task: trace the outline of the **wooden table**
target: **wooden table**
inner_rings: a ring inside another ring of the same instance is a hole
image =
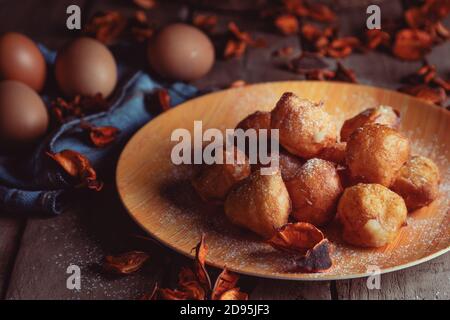
[[[114,181],[110,181],[101,193],[92,193],[58,217],[53,218],[25,217],[27,213],[12,215],[0,214],[0,298],[9,299],[133,299],[150,290],[156,281],[165,288],[175,285],[179,268],[191,262],[187,259],[153,242],[138,237],[145,235],[129,218],[116,194]],[[381,290],[368,290],[364,279],[324,282],[293,282],[241,277],[240,286],[254,299],[450,299],[450,255],[447,254],[427,263],[405,270],[381,276]],[[282,69],[275,63],[271,55],[274,50],[289,45],[297,51],[301,50],[301,41],[297,35],[282,37],[259,18],[254,12],[233,12],[225,9],[214,12],[219,15],[219,31],[224,30],[228,21],[233,20],[256,37],[261,36],[268,40],[269,47],[260,49],[249,49],[241,59],[224,61],[219,59],[209,75],[195,83],[199,88],[216,87],[225,87],[236,80],[242,79],[250,83],[279,80],[301,79],[303,77]],[[66,6],[76,3],[81,7],[83,23],[97,11],[112,8],[131,13],[136,9],[130,1],[48,0],[44,2],[35,0],[8,1],[0,0],[0,31],[16,31],[23,32],[55,50],[78,33],[65,29]],[[366,55],[354,54],[342,62],[355,70],[360,82],[377,86],[395,89],[399,87],[401,77],[415,71],[420,66],[420,62],[404,62],[382,53],[372,52]],[[364,28],[365,24],[367,2],[380,4],[383,18],[402,15],[401,1],[367,1],[341,0],[333,1],[339,12],[341,29],[344,34]],[[110,278],[99,271],[99,264],[105,254],[121,252],[135,249],[147,250],[151,255],[149,267],[141,272],[126,277]],[[207,9],[177,2],[161,1],[157,7],[148,12],[150,19],[157,25],[163,25],[169,22],[188,20],[198,12],[212,12]],[[429,56],[430,63],[435,64],[442,75],[450,74],[450,42],[435,48]],[[67,268],[71,263],[81,267],[81,291],[66,289]]]

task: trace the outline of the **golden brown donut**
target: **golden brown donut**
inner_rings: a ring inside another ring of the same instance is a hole
[[[270,130],[271,117],[271,113],[269,112],[257,111],[249,115],[241,121],[240,121],[236,127],[236,128],[240,128],[244,130],[250,129],[254,129],[258,130],[261,129],[265,129]]]
[[[298,170],[300,169],[304,162],[302,159],[290,153],[283,149],[279,149],[279,168],[283,181],[287,181],[294,177]],[[264,166],[259,163],[255,164],[252,164],[252,171],[260,170],[263,167],[268,167],[268,165],[264,165]]]
[[[297,221],[306,222],[319,226],[323,225],[329,222],[334,218],[337,202],[339,197],[343,191],[338,173],[336,169],[336,165],[328,161],[320,159],[314,158],[307,161],[300,169],[297,173],[294,178],[286,182],[286,185],[293,204],[293,210],[292,215]]]
[[[369,183],[378,183],[388,187],[391,185],[398,171],[409,158],[410,150],[409,141],[403,136],[395,130],[386,126],[378,124],[371,124],[359,128],[351,135],[350,139],[347,143],[346,154],[346,162],[349,168],[351,178],[355,181]]]
[[[281,149],[279,153],[279,166],[281,173],[282,177],[285,182],[291,179],[295,176],[297,172],[302,166],[304,162],[302,159],[288,152],[283,149]]]
[[[400,113],[396,110],[389,106],[380,105],[376,108],[370,108],[365,110],[353,117],[345,121],[341,129],[340,135],[341,141],[348,141],[352,133],[358,128],[363,126],[367,124],[375,124],[373,123],[383,124],[392,128],[397,129],[400,123]]]
[[[401,168],[397,177],[391,187],[391,189],[403,197],[409,212],[428,205],[437,198],[439,191],[439,187],[440,177],[439,170],[435,163],[430,159],[422,156],[414,156]]]
[[[378,184],[358,184],[345,190],[338,204],[337,216],[343,227],[343,237],[345,241],[351,244],[364,247],[381,247],[393,241],[397,235],[401,227],[406,224],[407,210],[404,200],[394,192],[383,186]]]
[[[246,228],[260,235],[265,238],[269,238],[273,236],[276,230],[287,223],[291,205],[289,195],[282,179],[279,171],[271,175],[261,175],[259,170],[252,173],[249,178],[244,181],[231,191],[227,197],[224,206],[226,215],[233,224]]]
[[[231,153],[223,149],[223,158],[224,160],[222,164],[215,163],[215,164],[203,166],[201,172],[192,181],[192,185],[199,195],[204,201],[217,202],[223,201],[231,188],[238,182],[248,177],[250,173],[250,165],[244,153],[234,147],[231,151],[234,157],[236,163],[230,164],[225,162],[226,157]]]
[[[271,125],[272,129],[279,129],[279,137],[280,143],[285,149],[294,154],[306,159],[315,157],[325,148],[335,144],[337,140],[336,128],[334,123],[330,116],[324,109],[322,104],[317,104],[305,99],[301,99],[292,93],[288,92],[283,94],[272,111],[271,116]]]
[[[318,158],[319,158],[333,162],[339,164],[345,164],[346,144],[347,146],[346,142],[339,142],[329,147],[324,148],[318,156]]]

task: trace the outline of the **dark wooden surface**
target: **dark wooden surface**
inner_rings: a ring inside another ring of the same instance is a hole
[[[118,198],[112,180],[101,193],[93,193],[56,218],[29,218],[0,214],[0,298],[7,299],[134,299],[152,288],[156,280],[162,286],[170,286],[175,283],[180,266],[190,263],[187,259],[156,243],[140,239],[144,234],[128,217]],[[324,282],[292,282],[243,277],[239,285],[255,299],[450,299],[450,255],[447,254],[427,263],[405,270],[381,276],[381,290],[368,290],[364,279]],[[282,69],[271,55],[274,50],[289,45],[297,51],[301,51],[301,42],[298,35],[283,37],[261,20],[251,11],[238,12],[230,11],[225,7],[215,12],[219,17],[218,33],[226,27],[227,21],[233,20],[256,37],[261,36],[268,40],[269,47],[261,49],[249,49],[241,59],[225,61],[218,59],[212,72],[202,79],[194,82],[199,88],[226,87],[233,81],[241,79],[251,83],[268,81],[302,79],[302,77]],[[77,33],[65,30],[66,6],[76,3],[82,8],[82,19],[84,23],[95,11],[111,8],[131,12],[136,9],[130,1],[48,0],[44,2],[35,0],[8,1],[0,0],[0,32],[9,31],[23,32],[53,49],[57,49]],[[421,63],[415,62],[403,62],[385,54],[374,52],[364,55],[354,54],[342,62],[356,71],[359,80],[363,83],[394,89],[398,88],[401,77],[416,70]],[[122,252],[133,249],[140,249],[149,251],[151,263],[145,270],[131,276],[115,278],[107,277],[99,271],[99,264],[105,254]],[[160,26],[170,22],[188,20],[195,14],[213,12],[206,7],[189,5],[179,2],[159,1],[159,5],[147,13],[151,21]],[[342,0],[333,2],[340,15],[340,23],[343,33],[364,29],[366,1]],[[430,62],[437,65],[442,75],[448,75],[450,71],[450,42],[435,48],[429,56]],[[81,291],[66,289],[67,268],[71,263],[81,267]],[[402,15],[401,1],[369,1],[381,4],[383,18]]]

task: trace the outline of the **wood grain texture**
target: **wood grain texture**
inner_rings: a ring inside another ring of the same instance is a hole
[[[236,89],[227,90],[197,98],[163,114],[141,129],[131,140],[121,155],[117,171],[117,182],[119,193],[134,220],[152,235],[166,245],[186,255],[192,255],[191,250],[202,234],[206,232],[210,250],[208,263],[217,267],[225,266],[241,273],[266,277],[290,279],[336,279],[364,276],[369,265],[376,265],[388,272],[428,259],[433,255],[441,254],[449,248],[450,241],[448,205],[450,176],[450,146],[447,139],[450,122],[449,112],[396,92],[370,87],[339,83],[321,82],[294,81],[254,85]],[[412,140],[413,152],[433,158],[440,168],[443,179],[441,197],[427,208],[422,209],[409,216],[408,225],[394,242],[385,248],[373,250],[359,249],[344,244],[333,227],[326,232],[336,245],[334,257],[335,265],[330,271],[320,274],[307,274],[286,272],[289,258],[276,252],[250,235],[230,225],[223,216],[221,208],[214,208],[201,203],[190,186],[189,180],[193,173],[192,166],[176,166],[171,163],[170,152],[175,143],[169,140],[174,129],[184,128],[192,132],[194,120],[203,120],[203,131],[207,128],[232,128],[246,115],[257,110],[271,110],[282,93],[289,90],[313,101],[323,100],[326,108],[334,117],[338,124],[364,109],[382,104],[390,105],[400,110],[402,117],[401,131]]]
[[[450,300],[449,280],[450,278],[450,254],[446,254],[424,264],[419,265],[408,269],[383,275],[381,277],[380,289],[367,289],[367,279],[357,279],[338,281],[336,282],[337,298],[344,300],[353,300],[357,299],[372,300],[383,300],[387,299],[404,300],[410,299],[415,300]]]
[[[125,214],[113,188],[108,186],[105,190],[80,202],[62,215],[51,219],[29,219],[23,236],[5,299],[134,299],[151,290],[156,280],[160,281],[163,271],[170,262],[170,254],[166,260],[159,246],[147,241],[143,242],[133,236],[141,234],[136,227]],[[158,263],[151,263],[138,273],[125,277],[117,277],[109,275],[101,270],[102,259],[105,255],[125,252],[131,250],[145,250],[151,254],[151,259],[157,259]],[[66,271],[71,264],[80,267],[81,273],[81,290],[69,290],[65,284],[69,275]]]
[[[329,281],[315,282],[303,282],[285,281],[277,280],[261,279],[256,286],[250,293],[250,298],[253,300],[330,300],[332,299]]]
[[[15,218],[8,216],[0,218],[0,298],[3,298],[9,285],[9,280],[11,272],[13,267],[16,254],[20,245],[20,239],[22,235],[23,228],[25,221],[23,218]]]

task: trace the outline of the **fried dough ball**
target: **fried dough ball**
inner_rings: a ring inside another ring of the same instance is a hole
[[[303,164],[303,160],[300,158],[288,152],[283,149],[279,149],[279,169],[281,173],[282,178],[285,182],[293,178],[297,172]],[[270,165],[264,165],[264,166],[259,163],[252,165],[252,171],[260,170],[263,167],[267,167]]]
[[[285,182],[293,178],[296,174],[298,170],[302,167],[303,163],[302,159],[298,158],[298,157],[282,149],[281,149],[279,153],[279,166],[281,173],[282,177]]]
[[[367,124],[383,124],[387,126],[392,128],[397,129],[400,123],[400,113],[396,110],[389,106],[380,105],[379,107],[375,108],[370,108],[363,111],[352,118],[345,121],[341,129],[340,136],[342,141],[348,141],[352,133],[358,128],[363,126]]]
[[[236,129],[241,129],[245,131],[249,129],[256,129],[256,141],[257,145],[252,147],[257,147],[259,147],[260,143],[259,139],[260,135],[259,129],[267,129],[267,136],[266,145],[269,152],[270,152],[270,128],[271,116],[270,112],[257,111],[244,118],[236,127]],[[237,144],[239,148],[245,148],[246,155],[250,158],[250,141],[249,137],[245,137],[245,144],[241,145]],[[255,148],[256,155],[259,149]]]
[[[283,94],[272,111],[271,116],[271,125],[272,129],[279,129],[279,137],[280,143],[285,149],[294,154],[306,159],[315,157],[325,148],[334,145],[337,140],[336,128],[334,123],[330,116],[324,109],[322,104],[317,104],[305,99],[301,99],[293,93],[288,92]]]
[[[324,148],[318,156],[319,158],[333,162],[339,164],[345,164],[346,144],[347,146],[346,142],[339,142],[329,147]]]
[[[338,173],[335,164],[325,160],[313,158],[309,160],[300,168],[295,177],[288,181],[286,185],[293,204],[293,209],[292,216],[298,221],[310,223],[317,226],[323,225],[331,221],[334,217],[338,199],[343,191]]]
[[[401,168],[398,175],[391,188],[395,192],[402,196],[405,201],[408,210],[412,211],[428,205],[438,197],[438,187],[440,180],[439,170],[435,163],[431,159],[421,156],[414,156]]]
[[[279,171],[271,175],[261,175],[259,171],[255,171],[249,177],[230,192],[226,199],[224,208],[226,215],[233,224],[249,229],[265,238],[271,238],[277,229],[287,223],[291,205],[289,195],[282,179]]]
[[[393,241],[397,235],[401,227],[406,225],[407,209],[404,200],[394,192],[379,184],[358,184],[345,190],[338,204],[337,216],[343,227],[343,237],[345,241],[351,244],[364,247],[381,247]]]
[[[358,128],[352,135],[347,143],[346,154],[346,162],[349,168],[351,177],[354,181],[369,183],[378,183],[388,187],[391,185],[398,171],[409,158],[410,150],[409,141],[403,136],[395,130],[386,126],[377,124],[371,124]]]
[[[232,147],[231,151],[223,150],[223,164],[216,163],[209,165],[205,165],[198,176],[193,179],[192,184],[199,195],[204,201],[217,202],[223,201],[231,188],[238,182],[246,178],[250,175],[251,168],[247,158],[239,149]],[[226,163],[227,156],[234,156],[234,163]]]
[[[236,127],[236,128],[240,128],[244,130],[250,129],[254,129],[258,130],[261,129],[265,129],[270,130],[271,117],[271,113],[269,112],[257,111],[249,115],[241,121],[240,121]]]

